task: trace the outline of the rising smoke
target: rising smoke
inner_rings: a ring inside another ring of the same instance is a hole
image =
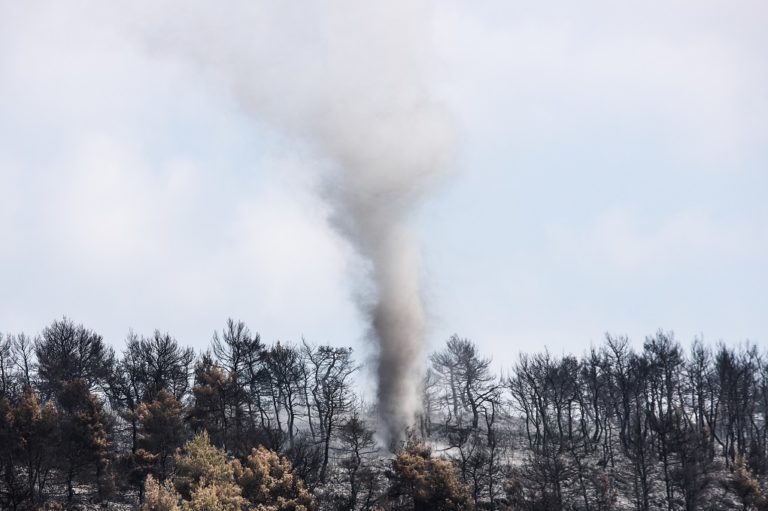
[[[332,0],[307,2],[249,1],[229,3],[219,9],[203,3],[171,3],[159,11],[156,2],[146,8],[141,23],[156,27],[148,33],[154,48],[177,51],[200,62],[230,83],[243,108],[255,118],[293,136],[302,137],[332,168],[323,177],[322,194],[332,208],[332,223],[369,265],[371,281],[360,288],[373,288],[372,293],[357,293],[360,309],[370,318],[370,336],[378,347],[378,395],[380,415],[386,440],[399,440],[419,409],[425,322],[420,286],[417,242],[408,225],[415,209],[441,176],[452,151],[452,130],[444,111],[431,99],[426,77],[429,70],[430,15],[428,3],[415,0],[364,2],[357,0]],[[158,18],[147,23],[146,12],[162,12]]]

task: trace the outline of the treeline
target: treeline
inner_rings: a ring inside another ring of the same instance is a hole
[[[475,506],[493,509],[552,510],[570,509],[591,510],[635,509],[644,510],[768,509],[768,499],[763,491],[768,464],[768,359],[752,344],[730,347],[721,343],[713,349],[696,340],[687,351],[668,333],[660,332],[646,339],[640,351],[635,351],[627,338],[607,336],[603,346],[591,348],[585,355],[556,357],[547,352],[521,355],[508,376],[500,377],[490,373],[490,359],[479,357],[472,342],[453,337],[444,350],[432,356],[425,398],[425,436],[446,443],[446,451],[458,468],[461,481],[469,486]]]
[[[24,334],[0,336],[0,509],[47,509],[121,505],[148,510],[271,510],[478,509],[535,510],[768,509],[763,487],[768,469],[768,361],[754,345],[708,347],[696,341],[686,350],[668,333],[658,332],[636,351],[626,338],[610,337],[580,357],[542,353],[520,356],[505,374],[497,374],[471,341],[454,336],[431,357],[423,388],[423,411],[403,445],[379,446],[375,437],[376,410],[363,402],[355,386],[358,368],[350,348],[297,343],[265,343],[242,323],[230,320],[200,355],[159,330],[147,338],[131,333],[119,355],[96,333],[65,318],[54,322],[33,338]]]

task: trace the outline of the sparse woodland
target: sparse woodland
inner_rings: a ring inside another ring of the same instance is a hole
[[[160,331],[146,337],[130,333],[123,351],[118,354],[95,332],[64,317],[35,334],[3,334],[0,338],[0,509],[116,509],[220,511],[399,510],[647,510],[768,509],[768,356],[752,344],[682,345],[669,333],[659,332],[640,343],[612,336],[580,355],[556,356],[545,351],[496,362],[505,374],[493,372],[489,354],[479,353],[473,342],[455,336],[429,357],[423,388],[423,412],[401,445],[380,446],[375,435],[376,410],[363,402],[357,390],[359,362],[349,348],[298,343],[265,343],[242,323],[230,320],[213,338],[209,350],[199,354]]]

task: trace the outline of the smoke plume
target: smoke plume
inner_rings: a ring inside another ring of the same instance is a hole
[[[387,440],[398,440],[419,409],[425,323],[420,285],[417,241],[409,225],[415,209],[441,176],[452,148],[452,130],[444,112],[432,99],[428,88],[430,27],[429,5],[417,0],[362,2],[355,0],[332,0],[308,2],[234,2],[215,11],[209,4],[185,2],[168,6],[151,35],[154,47],[169,48],[196,59],[229,82],[245,110],[255,118],[309,143],[330,169],[323,177],[322,193],[332,208],[332,223],[369,265],[371,283],[360,288],[373,288],[372,293],[357,293],[361,310],[370,318],[370,336],[378,347],[378,397],[380,414]]]

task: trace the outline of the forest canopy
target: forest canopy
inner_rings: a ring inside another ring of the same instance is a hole
[[[707,345],[697,339],[685,347],[669,332],[660,331],[638,343],[613,335],[579,355],[556,356],[546,350],[495,363],[471,341],[455,335],[430,356],[421,388],[422,410],[403,443],[382,446],[377,433],[378,412],[358,393],[359,364],[350,348],[307,343],[265,342],[242,322],[229,320],[200,354],[160,330],[146,336],[131,333],[119,354],[98,333],[65,317],[43,328],[39,334],[0,334],[0,508],[17,510],[98,507],[149,510],[469,510],[768,509],[768,356],[750,343]]]

